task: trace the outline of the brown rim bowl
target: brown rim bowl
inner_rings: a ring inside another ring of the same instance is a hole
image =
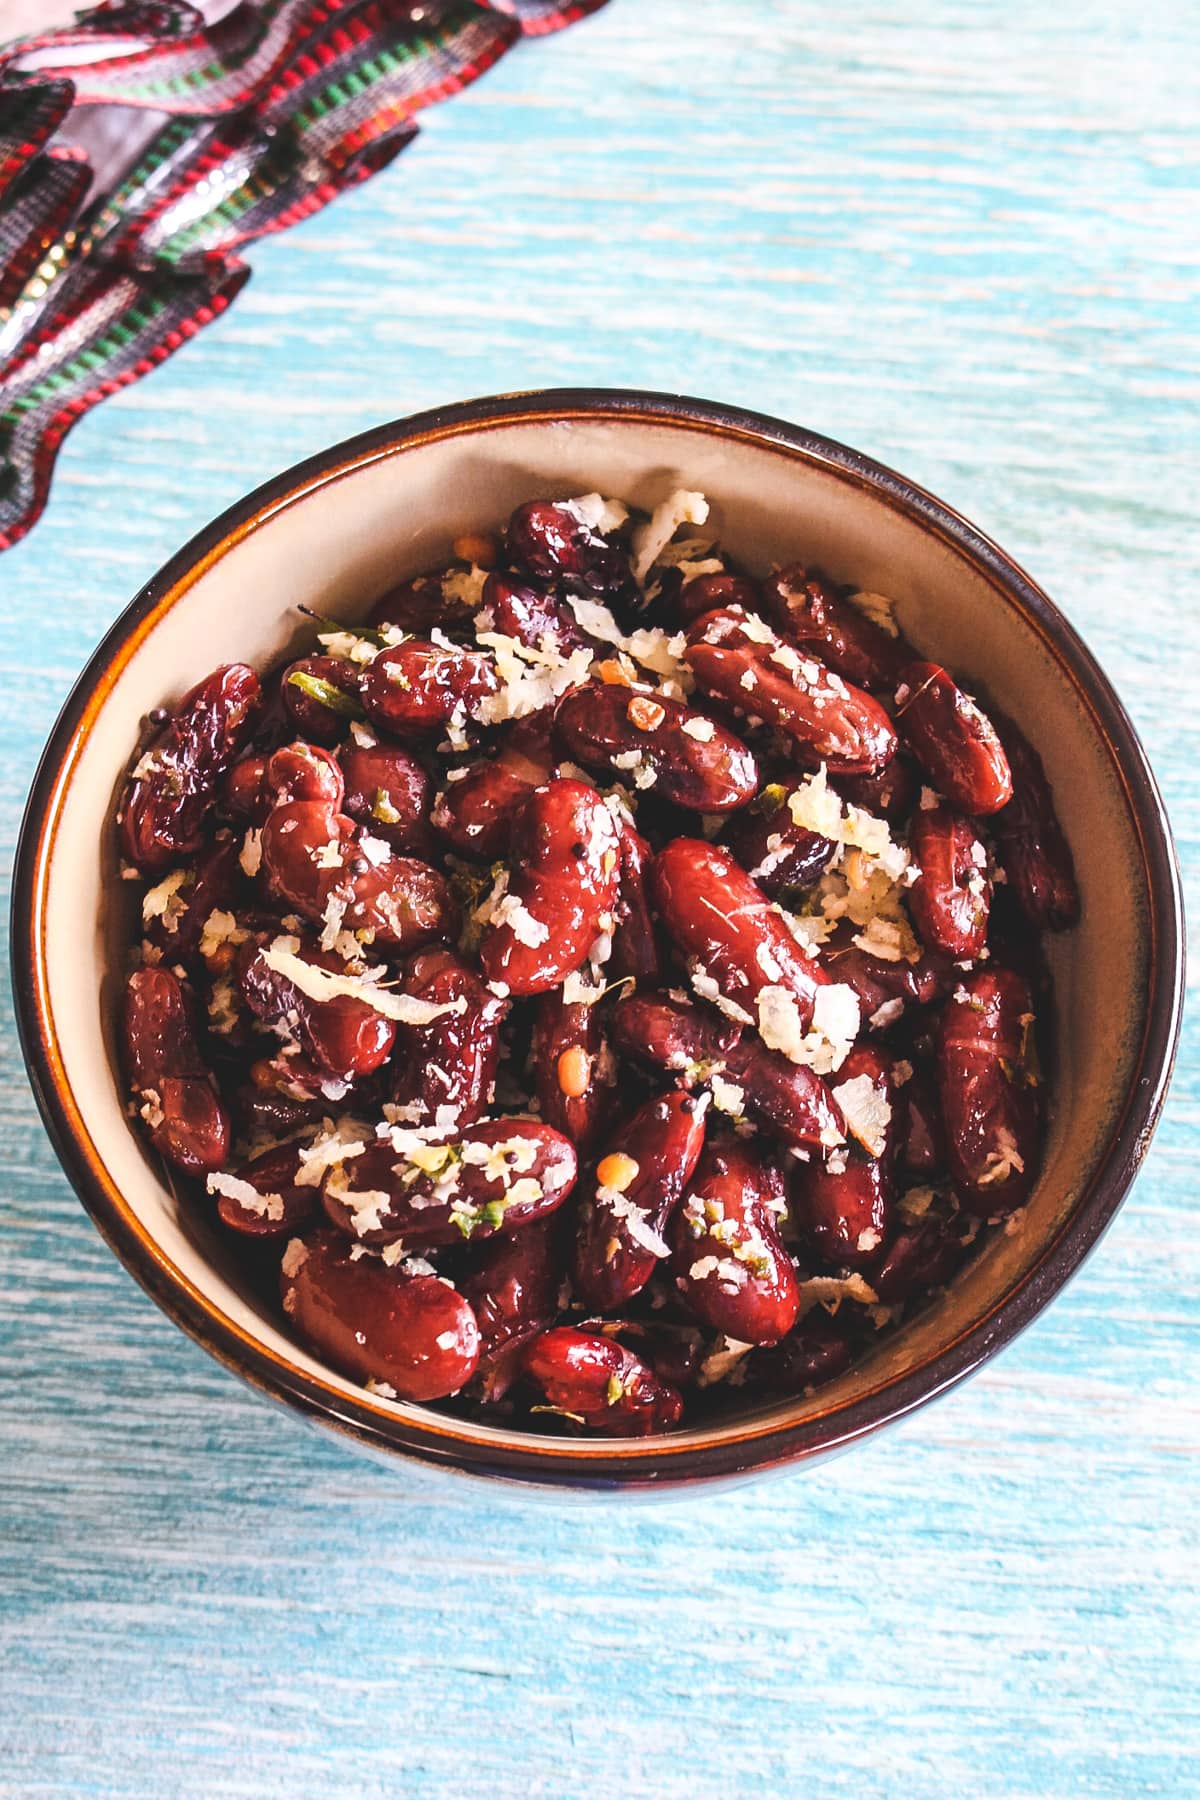
[[[1009,557],[945,504],[858,453],[772,418],[683,397],[626,391],[566,390],[470,401],[383,426],[315,456],[240,501],[179,551],[122,613],[83,671],[50,737],[31,791],[16,860],[12,947],[19,1028],[34,1091],[63,1168],[108,1244],[163,1310],[218,1359],[265,1393],[368,1447],[431,1466],[555,1488],[654,1489],[735,1477],[832,1452],[899,1418],[962,1380],[1026,1326],[1062,1288],[1109,1224],[1134,1179],[1163,1102],[1179,1027],[1183,960],[1181,900],[1167,817],[1139,740],[1107,679],[1064,616]],[[395,580],[446,559],[455,535],[499,525],[519,501],[598,490],[647,507],[681,484],[707,493],[722,542],[754,571],[797,556],[896,600],[900,624],[920,648],[979,685],[1022,725],[1043,755],[1078,868],[1083,921],[1049,946],[1056,993],[1055,1087],[1043,1170],[1017,1230],[998,1234],[945,1293],[852,1370],[811,1396],[743,1408],[722,1422],[646,1440],[568,1439],[485,1426],[371,1396],[294,1343],[283,1319],[242,1286],[227,1253],[144,1150],[124,1114],[113,1041],[112,1004],[131,930],[108,822],[140,718],[179,695],[217,661],[271,662],[296,637],[298,603],[330,617],[356,618]]]

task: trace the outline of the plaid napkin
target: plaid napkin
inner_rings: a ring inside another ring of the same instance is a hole
[[[45,506],[57,448],[72,424],[102,398],[149,372],[231,303],[250,275],[239,252],[254,239],[291,226],[387,166],[416,135],[415,113],[474,82],[522,37],[554,31],[599,8],[596,0],[244,0],[221,12],[175,0],[109,0],[55,29],[41,30],[0,48],[0,551],[28,532]]]

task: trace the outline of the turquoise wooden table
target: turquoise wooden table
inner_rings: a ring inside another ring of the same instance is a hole
[[[1068,1291],[1007,1354],[944,1402],[834,1464],[725,1495],[622,1510],[597,1500],[561,1507],[407,1477],[358,1458],[257,1399],[169,1325],[108,1254],[59,1174],[23,1078],[10,1009],[4,1014],[0,1239],[0,1793],[152,1796],[885,1796],[1049,1800],[1200,1792],[1200,1260],[1195,1193],[1200,1061],[1193,1010],[1169,1109],[1141,1178],[1114,1228]],[[1105,8],[940,0],[924,7],[617,0],[591,24],[523,50],[442,111],[392,172],[252,257],[256,277],[234,310],[163,370],[86,418],[67,445],[44,522],[1,563],[3,838],[10,850],[39,747],[76,671],[112,616],[159,563],[208,518],[281,466],[377,420],[461,396],[530,385],[595,382],[690,390],[786,415],[892,462],[975,518],[1032,570],[1084,631],[1131,708],[1164,785],[1193,893],[1200,864],[1200,607],[1194,514],[1197,474],[1196,120],[1185,75],[1200,59],[1195,9],[1117,0]]]

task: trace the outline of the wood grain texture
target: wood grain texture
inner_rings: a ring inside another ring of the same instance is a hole
[[[1171,1104],[1140,1182],[1103,1245],[1063,1297],[1004,1357],[947,1401],[833,1465],[712,1499],[639,1508],[519,1502],[374,1466],[263,1404],[178,1334],[115,1264],[67,1189],[35,1116],[7,1010],[0,1039],[0,1793],[150,1796],[775,1796],[1094,1800],[1197,1793],[1200,1764],[1200,1296],[1195,1190],[1200,1064],[1193,1006]],[[40,744],[85,654],[139,582],[211,515],[281,466],[373,421],[467,394],[575,380],[679,388],[776,411],[891,461],[975,518],[1034,572],[1084,631],[1129,705],[1165,787],[1194,900],[1200,864],[1200,593],[1194,518],[1198,439],[1196,120],[1185,77],[1200,57],[1195,9],[1123,0],[1104,8],[938,0],[925,7],[617,0],[595,21],[514,55],[468,95],[436,113],[396,169],[289,236],[254,249],[255,280],[231,313],[165,369],[85,419],[64,450],[49,512],[29,540],[0,560],[0,776],[6,865]]]

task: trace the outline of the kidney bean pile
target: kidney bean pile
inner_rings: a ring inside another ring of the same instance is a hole
[[[122,874],[143,881],[141,943],[124,994],[122,1040],[132,1111],[185,1190],[312,1351],[374,1393],[537,1429],[638,1436],[814,1389],[846,1369],[955,1275],[989,1223],[1012,1220],[1037,1177],[1044,1109],[1037,1045],[1049,1000],[1041,938],[1078,918],[1073,868],[1038,755],[1009,719],[978,704],[900,634],[887,599],[841,588],[798,562],[752,580],[707,535],[704,497],[680,491],[648,517],[596,496],[520,505],[502,535],[457,539],[450,567],[396,585],[357,627],[316,619],[307,652],[263,678],[241,663],[219,668],[150,722],[118,807]]]

